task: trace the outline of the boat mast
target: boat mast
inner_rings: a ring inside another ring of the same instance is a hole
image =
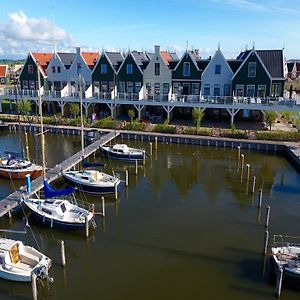
[[[79,74],[79,89],[80,105],[80,112],[81,128],[81,140],[82,156],[82,163],[84,160],[84,143],[83,126],[83,117],[82,104],[83,106],[82,99],[82,77],[80,73]]]
[[[40,120],[41,134],[40,132],[41,138],[42,157],[43,176],[43,179],[46,180],[46,175],[45,168],[46,170],[45,159],[44,139],[43,120],[42,105],[41,88],[41,84],[39,63],[37,60],[37,68],[38,86],[38,93],[39,99],[38,103],[39,109]]]

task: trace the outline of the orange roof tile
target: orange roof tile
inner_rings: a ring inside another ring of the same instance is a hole
[[[7,66],[5,65],[1,65],[0,68],[0,77],[6,77],[7,73]]]
[[[167,66],[169,65],[170,61],[172,61],[172,57],[170,56],[169,52],[165,51],[161,51],[160,53],[164,61]]]
[[[45,74],[46,74],[46,69],[53,56],[53,53],[32,53],[32,55],[34,58],[39,64],[42,68]]]
[[[100,56],[98,52],[83,52],[81,53],[86,63],[89,67],[91,69],[93,69],[99,57]]]

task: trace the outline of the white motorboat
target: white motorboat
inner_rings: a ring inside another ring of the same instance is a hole
[[[64,173],[63,175],[67,182],[68,182],[74,186],[78,189],[88,193],[105,194],[114,193],[116,189],[118,189],[121,182],[120,178],[95,170],[83,170],[79,171],[69,171]]]
[[[271,258],[273,262],[275,270],[276,271],[281,268],[282,268],[284,275],[291,278],[296,279],[300,279],[300,243],[288,242],[284,239],[288,238],[291,240],[295,240],[295,237],[285,237],[281,235],[274,235],[272,248],[271,249]]]
[[[139,160],[137,161],[143,160],[143,159],[145,155],[146,154],[144,149],[140,149],[128,147],[126,144],[116,144],[112,146],[101,146],[100,148],[103,153],[110,158],[115,159],[127,161],[134,161]]]
[[[22,241],[18,241],[4,238],[0,238],[0,277],[7,280],[23,282],[31,282],[32,273],[34,273],[40,278],[49,278],[48,273],[51,266],[51,259],[46,256],[32,247],[24,245]]]

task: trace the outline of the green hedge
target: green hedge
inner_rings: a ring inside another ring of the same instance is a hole
[[[176,132],[176,127],[174,126],[162,124],[157,124],[159,125],[154,126],[153,131],[155,132],[166,133],[175,134]]]
[[[289,132],[271,131],[258,131],[256,134],[257,139],[261,140],[274,141],[284,141],[299,142],[300,140],[300,132]]]
[[[112,116],[107,116],[109,117],[106,117],[95,122],[93,126],[94,127],[98,128],[102,128],[113,129],[114,127],[114,123],[111,117]]]
[[[247,139],[248,137],[246,131],[242,130],[223,129],[221,129],[220,134],[221,137],[233,138],[240,139]]]
[[[136,121],[132,123],[126,123],[126,124],[123,128],[123,129],[128,130],[139,131],[143,131],[145,129],[145,125],[139,122],[136,122]]]

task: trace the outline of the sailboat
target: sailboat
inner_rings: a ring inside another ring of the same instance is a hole
[[[41,94],[39,92],[39,108],[41,123],[41,130],[42,158],[43,166],[44,188],[44,199],[28,197],[24,198],[24,203],[31,212],[32,216],[41,224],[51,228],[69,230],[84,229],[87,222],[95,227],[96,225],[93,218],[94,214],[92,210],[92,206],[86,208],[85,206],[80,207],[78,202],[74,197],[75,188],[68,188],[60,190],[56,190],[51,187],[46,178],[45,166],[44,135],[43,126]],[[72,196],[71,201],[62,197],[63,196]],[[38,70],[38,83],[40,88],[40,75]]]
[[[89,193],[98,194],[105,194],[114,193],[120,186],[121,181],[118,177],[114,176],[95,170],[83,169],[88,164],[84,160],[84,147],[83,124],[82,101],[82,81],[81,74],[79,74],[79,86],[80,104],[81,126],[81,138],[82,156],[83,166],[82,170],[76,171],[66,171],[63,175],[67,182],[74,186],[78,189],[85,192]],[[88,163],[89,166],[103,166],[103,164],[95,163]]]
[[[10,151],[5,151],[5,155],[0,158],[0,176],[10,179],[24,179],[28,173],[34,179],[42,175],[42,166],[35,164],[29,160],[29,157],[26,159],[22,157],[19,153]],[[16,101],[18,104],[18,90],[15,85],[16,95]],[[20,113],[18,109],[18,116],[20,116]],[[19,137],[20,141],[22,139]]]

